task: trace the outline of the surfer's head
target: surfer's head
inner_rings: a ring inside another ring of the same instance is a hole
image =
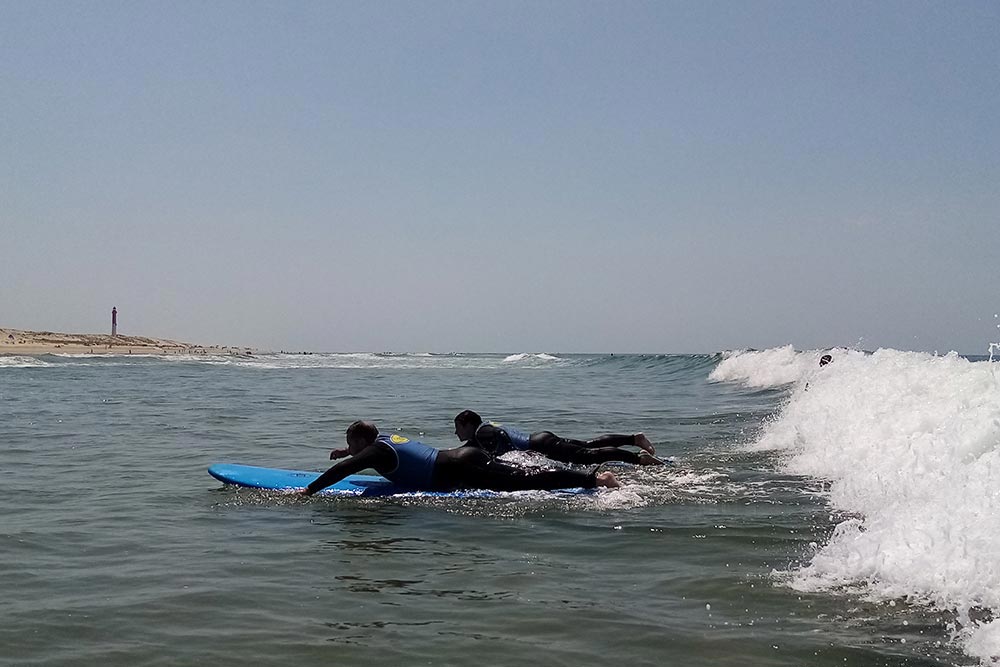
[[[476,413],[470,410],[464,410],[455,417],[455,433],[459,440],[463,442],[471,440],[474,436],[477,429],[483,422],[482,418]]]
[[[825,354],[820,357],[819,364],[822,367],[832,362],[832,356],[829,354]]]
[[[346,438],[349,452],[353,455],[358,453],[367,447],[373,444],[378,436],[379,432],[375,424],[369,421],[358,420],[352,423],[346,430]]]

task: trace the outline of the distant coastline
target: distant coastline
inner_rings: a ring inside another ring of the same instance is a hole
[[[255,348],[232,346],[202,345],[166,339],[125,335],[67,333],[43,331],[32,331],[4,328],[0,328],[0,356],[37,356],[49,354],[98,354],[117,355],[140,354],[160,354],[252,355],[258,352]]]

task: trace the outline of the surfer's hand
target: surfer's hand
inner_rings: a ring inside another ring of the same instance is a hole
[[[335,449],[331,451],[329,456],[330,460],[333,460],[346,457],[350,455],[348,448],[342,448],[340,449]]]
[[[297,494],[308,497],[312,495],[313,495],[307,487],[299,490]]]

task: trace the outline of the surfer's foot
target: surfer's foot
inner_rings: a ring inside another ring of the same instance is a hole
[[[596,483],[596,487],[616,488],[621,487],[620,483],[614,474],[610,472],[602,472],[595,475]]]
[[[655,448],[646,436],[642,433],[638,433],[633,436],[635,445],[646,452],[651,455],[655,455]]]
[[[643,450],[638,456],[638,465],[644,466],[651,465],[665,465],[665,462],[649,453]]]

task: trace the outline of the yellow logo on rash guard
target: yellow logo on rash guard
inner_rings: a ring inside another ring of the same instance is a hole
[[[409,442],[409,439],[403,436],[398,435],[396,434],[392,434],[389,439],[394,444],[403,444]]]

